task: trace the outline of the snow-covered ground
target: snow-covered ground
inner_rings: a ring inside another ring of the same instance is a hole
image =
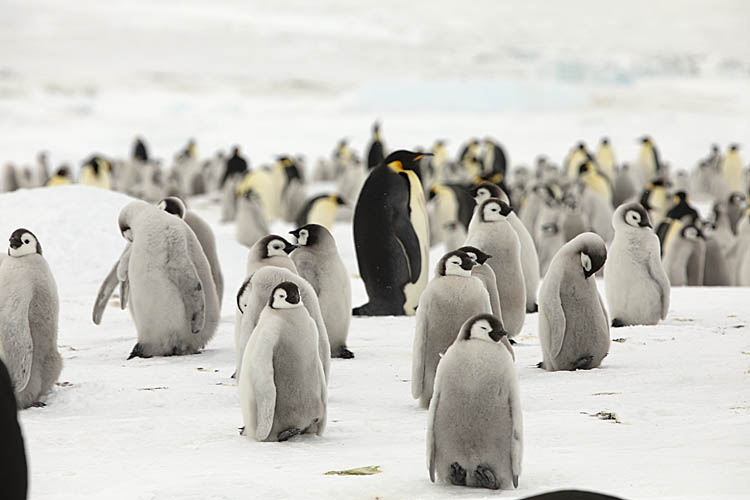
[[[46,407],[24,410],[20,415],[29,457],[32,499],[92,498],[152,499],[325,498],[480,498],[498,493],[430,484],[425,463],[426,414],[410,397],[410,368],[414,318],[353,319],[349,344],[357,358],[333,361],[329,393],[329,425],[323,437],[306,436],[286,443],[256,443],[237,435],[242,422],[236,385],[231,378],[235,356],[233,344],[234,292],[242,281],[246,250],[233,241],[233,226],[218,224],[218,208],[206,199],[192,200],[192,206],[210,222],[217,233],[219,254],[227,285],[221,323],[216,337],[199,356],[125,360],[136,339],[130,315],[112,304],[99,327],[91,323],[91,309],[100,283],[124,245],[116,224],[116,215],[129,198],[93,188],[75,186],[16,192],[0,196],[0,237],[23,225],[36,233],[57,280],[61,298],[60,347],[66,367]],[[537,315],[528,315],[516,352],[525,426],[525,452],[519,490],[500,493],[504,499],[567,486],[607,491],[631,499],[745,499],[750,485],[750,353],[748,289],[681,288],[673,290],[668,320],[655,327],[636,327],[613,330],[611,351],[600,370],[550,374],[534,367],[542,357],[536,333]],[[358,278],[350,224],[337,225],[334,235],[353,279],[355,305],[366,300],[362,283]],[[325,476],[324,472],[367,465],[380,465],[383,473],[367,477]],[[591,416],[601,411],[615,412],[619,423]],[[283,234],[290,228],[278,223],[273,230]]]

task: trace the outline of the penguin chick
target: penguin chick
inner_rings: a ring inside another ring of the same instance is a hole
[[[257,241],[270,232],[268,226],[260,200],[254,190],[249,190],[237,197],[236,206],[236,214],[234,218],[236,219],[235,232],[237,242],[247,247],[252,247]]]
[[[517,487],[521,469],[523,438],[521,406],[516,371],[507,340],[507,334],[498,318],[488,314],[472,316],[463,324],[457,338],[448,349],[438,365],[434,393],[429,409],[427,432],[427,464],[431,480],[457,485],[495,489],[509,489]]]
[[[470,246],[464,246],[457,249],[467,254],[473,260],[477,262],[477,266],[472,269],[472,276],[477,277],[483,284],[489,295],[492,312],[493,315],[502,320],[501,308],[495,273],[486,261],[492,257],[477,248]]]
[[[595,279],[590,279],[605,263],[607,252],[603,239],[594,233],[583,233],[564,245],[553,258],[540,290],[539,338],[543,353],[543,368],[549,371],[597,368],[608,353],[610,340],[607,314],[596,286]]]
[[[338,252],[335,240],[329,231],[323,225],[308,224],[290,232],[297,240],[298,247],[290,254],[300,276],[310,283],[318,297],[323,318],[326,327],[331,350],[331,357],[350,359],[355,356],[346,346],[351,318],[351,281],[347,270]]]
[[[665,253],[663,261],[664,267],[671,286],[685,286],[689,284],[689,275],[688,264],[692,254],[695,253],[698,257],[700,271],[700,275],[694,279],[702,285],[703,280],[702,273],[705,266],[705,241],[702,233],[699,228],[693,225],[686,225],[680,230],[678,235],[673,238]]]

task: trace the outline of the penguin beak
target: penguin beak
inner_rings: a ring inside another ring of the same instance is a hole
[[[420,160],[425,157],[429,156],[433,156],[433,154],[431,153],[423,153],[418,155],[411,161],[416,162]]]
[[[469,271],[479,264],[475,260],[471,259],[465,259],[467,260],[463,260],[461,264],[461,268],[467,271]]]
[[[638,225],[641,227],[645,227],[653,229],[653,228],[652,224],[648,221],[643,221]]]
[[[11,237],[9,240],[10,244],[10,248],[15,249],[19,248],[23,245],[21,238],[19,237]]]
[[[489,332],[489,334],[490,338],[495,342],[499,342],[503,336],[507,336],[507,332],[505,330],[499,329],[494,329]]]
[[[299,245],[293,244],[289,244],[289,243],[285,246],[284,251],[287,255],[289,254],[296,249],[299,248]]]

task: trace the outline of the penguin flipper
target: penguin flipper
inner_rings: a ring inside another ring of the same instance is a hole
[[[650,277],[656,284],[660,292],[661,308],[661,320],[666,319],[670,302],[670,294],[671,286],[662,264],[661,257],[655,253],[648,258],[647,267],[647,271]]]
[[[113,267],[108,274],[101,285],[97,296],[95,302],[92,314],[92,319],[95,325],[99,325],[105,308],[118,282],[117,272],[119,261]]]
[[[0,330],[0,346],[3,353],[3,359],[7,366],[16,393],[19,393],[26,388],[31,374],[33,354],[33,343],[28,316],[28,305],[31,299],[31,290],[26,287],[22,287],[17,300],[13,302],[13,309],[5,312],[4,317],[8,320]],[[18,308],[19,304],[26,304],[25,308]]]
[[[408,268],[409,282],[416,283],[419,279],[421,272],[421,258],[420,243],[417,235],[409,219],[402,216],[396,216],[392,222],[392,228],[396,239],[403,253],[406,265]]]
[[[428,321],[429,315],[427,310],[429,301],[425,299],[418,309],[416,315],[416,323],[415,334],[412,352],[413,353],[412,368],[412,396],[415,400],[421,398],[424,392],[425,364],[425,352],[428,328]]]
[[[187,318],[190,323],[192,333],[197,334],[203,329],[205,318],[206,300],[204,286],[192,261],[189,257],[191,255],[189,242],[185,239],[167,238],[168,244],[168,256],[166,266],[167,275],[181,293]]]
[[[276,390],[274,380],[274,368],[273,361],[276,339],[269,339],[256,345],[262,352],[252,355],[252,380],[256,411],[256,423],[255,436],[258,441],[265,441],[272,431],[276,401]],[[260,332],[254,332],[255,336]]]
[[[510,459],[511,469],[514,480],[514,487],[518,486],[518,478],[521,474],[521,470],[523,447],[523,433],[522,412],[521,408],[520,395],[517,387],[512,385],[508,400],[510,414],[512,431],[510,453]]]
[[[549,348],[551,357],[556,358],[560,353],[562,349],[565,335],[566,324],[566,320],[559,293],[559,290],[554,296],[552,301],[546,304],[542,311],[547,322],[549,340],[550,344]]]
[[[431,482],[435,483],[436,453],[436,443],[434,426],[440,399],[440,392],[439,385],[436,383],[435,388],[430,404],[428,412],[427,447],[427,465]]]

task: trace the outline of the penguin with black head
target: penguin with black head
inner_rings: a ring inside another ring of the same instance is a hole
[[[372,169],[361,191],[355,207],[353,223],[354,240],[360,274],[364,283],[369,299],[368,303],[354,309],[354,315],[367,316],[398,315],[414,315],[421,293],[427,284],[429,256],[429,231],[427,214],[418,161],[430,154],[399,150],[388,155],[381,166]]]

